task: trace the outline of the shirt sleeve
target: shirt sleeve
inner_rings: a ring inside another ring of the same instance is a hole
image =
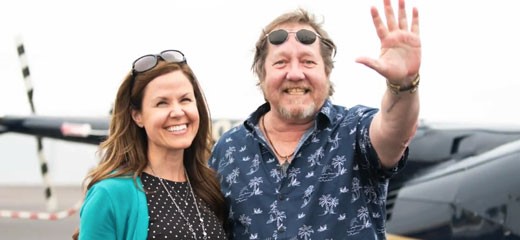
[[[404,152],[401,158],[395,166],[391,168],[386,168],[382,166],[376,152],[374,148],[371,148],[369,155],[370,154],[371,155],[370,159],[377,159],[377,162],[373,160],[373,165],[375,165],[376,166],[375,171],[377,175],[381,178],[385,179],[389,179],[393,177],[401,171],[404,167],[407,161],[408,157],[409,148],[407,147]]]
[[[105,240],[116,239],[115,219],[113,207],[113,202],[107,189],[93,185],[87,193],[82,207],[80,211],[80,224],[79,231],[80,229],[79,240],[88,239],[103,239]]]
[[[377,154],[371,142],[369,133],[371,121],[377,112],[377,110],[368,108],[366,111],[359,115],[358,125],[357,129],[358,131],[358,135],[357,143],[358,151],[361,155],[361,159],[360,163],[363,168],[367,169],[371,172],[374,173],[377,178],[383,180],[390,179],[401,171],[404,167],[406,163],[408,156],[409,149],[407,147],[404,152],[396,166],[392,168],[387,168],[383,167]]]

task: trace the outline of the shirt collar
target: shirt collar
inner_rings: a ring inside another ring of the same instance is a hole
[[[334,122],[336,118],[337,112],[332,103],[330,99],[326,99],[323,105],[318,113],[316,117],[316,125],[318,129],[323,129],[327,126]],[[258,124],[261,116],[262,116],[270,110],[270,103],[266,102],[261,105],[251,114],[248,117],[244,123],[245,127],[250,131],[253,131],[254,127]]]

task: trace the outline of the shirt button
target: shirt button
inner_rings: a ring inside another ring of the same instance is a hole
[[[285,200],[286,198],[284,194],[279,194],[278,196],[278,200],[281,201]]]
[[[278,233],[282,233],[286,231],[286,227],[282,225],[278,227],[277,231]]]

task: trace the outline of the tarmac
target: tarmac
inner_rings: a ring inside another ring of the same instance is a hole
[[[61,186],[52,188],[51,195],[55,197],[57,201],[57,209],[52,212],[47,211],[47,202],[45,196],[44,187],[34,186],[6,186],[0,185],[0,240],[59,240],[72,239],[72,234],[79,223],[79,209],[83,195],[80,186]],[[413,240],[410,238],[401,237],[390,234],[387,236],[389,240]]]
[[[8,186],[0,185],[0,240],[51,240],[71,239],[72,234],[79,223],[79,208],[83,194],[80,186],[58,186],[52,188],[51,194],[56,200],[57,205],[56,210],[49,212],[47,209],[44,186]]]

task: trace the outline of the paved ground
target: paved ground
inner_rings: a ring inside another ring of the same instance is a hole
[[[79,186],[73,187],[54,187],[52,194],[57,197],[58,208],[53,214],[47,215],[43,214],[37,215],[33,214],[32,218],[38,218],[39,220],[24,218],[23,215],[27,216],[31,216],[29,213],[38,213],[47,212],[45,202],[44,191],[44,187],[12,186],[4,186],[0,185],[0,239],[4,240],[60,240],[71,239],[72,233],[79,222],[79,213],[70,211],[78,208],[82,194]],[[388,240],[412,240],[409,238],[405,238],[389,235]],[[55,216],[59,218],[58,220],[48,220],[51,216]],[[22,217],[14,218],[15,214],[22,215]],[[10,217],[5,217],[8,212]]]
[[[34,220],[25,218],[16,218],[12,215],[20,214],[37,213],[46,212],[46,204],[43,187],[21,186],[6,186],[0,185],[0,239],[11,240],[51,240],[71,239],[72,233],[79,222],[79,213],[72,211],[77,208],[79,202],[82,196],[80,186],[54,187],[52,193],[57,199],[58,206],[54,214],[47,215],[43,214],[37,215],[32,215],[33,218],[48,219],[54,216],[61,219],[55,220]]]

